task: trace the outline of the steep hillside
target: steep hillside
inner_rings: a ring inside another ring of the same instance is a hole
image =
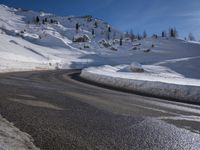
[[[16,65],[16,63],[21,62],[25,62],[40,63],[39,67],[45,66],[47,69],[56,67],[62,67],[63,64],[66,68],[70,67],[71,63],[74,62],[80,63],[81,66],[76,67],[80,67],[90,60],[82,59],[78,59],[79,57],[83,57],[87,54],[96,54],[101,47],[98,43],[101,39],[104,39],[112,36],[119,37],[122,33],[114,29],[111,29],[111,25],[101,20],[96,19],[90,16],[76,17],[59,17],[52,14],[41,12],[35,12],[27,10],[17,9],[8,7],[4,5],[0,5],[0,16],[1,44],[0,48],[1,58],[1,62],[8,61],[7,65],[3,66],[2,64],[1,68],[13,69],[17,67],[17,71],[19,69]],[[78,41],[84,39],[87,41],[81,42]],[[108,27],[111,30],[108,35]],[[78,29],[75,28],[78,23]],[[14,65],[11,61],[15,61]],[[19,67],[23,67],[19,63]],[[96,52],[93,52],[94,48]],[[46,64],[51,64],[47,66]]]

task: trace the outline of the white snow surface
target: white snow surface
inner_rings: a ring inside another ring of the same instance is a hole
[[[67,16],[61,17],[50,13],[38,12],[27,10],[11,8],[4,5],[0,5],[0,72],[11,71],[39,70],[52,69],[58,68],[56,69],[84,68],[89,66],[112,65],[129,64],[134,61],[143,64],[159,64],[163,66],[166,66],[182,74],[187,77],[200,79],[200,43],[190,42],[179,39],[164,38],[158,37],[157,39],[149,37],[140,41],[136,40],[132,42],[126,38],[123,39],[123,45],[119,46],[119,39],[123,33],[117,30],[111,25],[102,20],[89,16],[82,16],[78,17],[72,16]],[[73,38],[80,35],[84,35],[90,39],[89,41],[80,43],[76,42],[73,42]],[[40,22],[36,24],[35,20],[36,16],[39,16]],[[112,27],[109,34],[110,40],[108,40],[108,26]],[[81,26],[77,32],[75,27],[77,23]],[[58,23],[50,23],[51,18]],[[42,20],[46,18],[48,21],[43,24]],[[106,41],[104,46],[100,41]],[[92,30],[94,30],[95,35],[92,35]],[[181,69],[184,65],[185,69]],[[97,25],[95,28],[95,22]],[[176,60],[182,60],[180,61],[174,61]]]
[[[39,150],[39,148],[38,148],[33,144],[33,140],[31,136],[21,131],[15,127],[14,127],[12,123],[9,122],[5,119],[0,116],[0,150],[34,150]]]
[[[161,97],[171,98],[184,101],[196,102],[199,103],[200,101],[200,80],[196,79],[185,78],[185,77],[166,67],[159,66],[153,65],[143,65],[144,72],[140,73],[135,72],[131,72],[129,65],[122,65],[113,67],[113,66],[106,65],[99,67],[92,67],[85,69],[83,69],[81,75],[83,78],[103,84],[120,88],[137,92],[141,92],[143,93]]]

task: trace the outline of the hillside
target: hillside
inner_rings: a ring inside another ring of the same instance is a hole
[[[195,78],[200,78],[199,64],[200,54],[200,44],[188,42],[183,40],[157,37],[159,38],[150,37],[140,40],[134,40],[133,42],[129,39],[121,32],[115,29],[109,24],[102,20],[89,16],[76,17],[74,16],[57,16],[53,14],[41,12],[36,12],[29,10],[10,8],[4,5],[0,5],[0,72],[9,71],[34,70],[49,69],[54,69],[58,68],[62,69],[75,68],[84,68],[89,66],[110,65],[130,64],[131,62],[136,61],[142,64],[154,64],[167,66],[188,77]],[[123,43],[120,47],[120,40],[121,36],[124,36],[122,42]],[[78,23],[78,31],[76,28]],[[38,15],[39,20],[36,19]]]

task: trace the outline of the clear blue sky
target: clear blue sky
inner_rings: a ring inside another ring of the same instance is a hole
[[[0,0],[0,3],[10,6],[23,8],[35,10],[42,10],[54,13],[58,15],[84,15],[88,14],[103,19],[111,24],[115,27],[123,31],[128,31],[132,28],[134,32],[142,32],[145,30],[150,34],[154,33],[159,33],[170,26],[176,26],[178,30],[181,37],[187,36],[189,32],[193,33],[197,39],[200,39],[200,0],[48,0]]]

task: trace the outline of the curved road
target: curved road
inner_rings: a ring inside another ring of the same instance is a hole
[[[16,127],[32,136],[34,140],[34,144],[40,148],[48,150],[71,149],[138,149],[136,150],[151,149],[157,150],[164,149],[176,150],[189,149],[200,150],[200,106],[175,102],[156,98],[152,98],[113,90],[100,87],[73,79],[71,77],[76,77],[80,70],[63,70],[59,71],[46,71],[0,74],[0,114],[9,121],[14,123]]]

